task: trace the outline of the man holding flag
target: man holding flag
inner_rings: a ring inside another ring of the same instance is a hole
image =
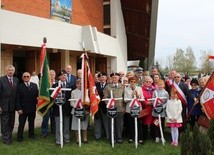
[[[53,105],[53,102],[51,102],[50,97],[50,91],[49,93],[50,83],[49,68],[48,61],[46,53],[46,43],[47,41],[45,37],[43,40],[42,48],[41,46],[40,64],[40,72],[41,76],[40,81],[40,86],[38,102],[37,107],[37,112],[42,116],[44,116],[47,112],[49,108]]]

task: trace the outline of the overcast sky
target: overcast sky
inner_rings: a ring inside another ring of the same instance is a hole
[[[214,0],[159,0],[158,16],[157,29],[156,46],[155,53],[157,60],[165,60],[169,55],[173,55],[178,47],[184,50],[189,46],[191,46],[197,59],[199,59],[202,50],[207,50],[205,51],[212,50],[214,53]]]

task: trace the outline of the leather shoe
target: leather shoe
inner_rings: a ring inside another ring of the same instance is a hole
[[[89,142],[87,141],[83,141],[84,144],[87,144]]]
[[[16,140],[21,143],[22,141],[23,143],[23,139],[19,138]]]
[[[142,145],[144,144],[143,140],[139,140],[139,144],[143,144]]]
[[[46,138],[47,136],[47,134],[42,134],[42,136],[41,134],[42,138]]]
[[[117,140],[118,145],[119,144],[122,144],[123,142],[123,140]]]

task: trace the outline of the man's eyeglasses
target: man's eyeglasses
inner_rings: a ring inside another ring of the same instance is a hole
[[[180,78],[180,76],[176,76],[173,78]]]
[[[29,78],[31,76],[22,76],[25,78]]]
[[[130,80],[130,83],[136,83],[136,81],[134,80]]]

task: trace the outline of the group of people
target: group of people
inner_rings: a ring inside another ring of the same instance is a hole
[[[96,73],[94,77],[96,88],[100,97],[100,101],[98,110],[94,117],[94,136],[96,140],[106,137],[111,143],[111,118],[107,116],[108,107],[107,109],[108,100],[102,101],[102,99],[121,98],[115,101],[115,106],[118,114],[114,119],[114,135],[115,143],[123,143],[124,137],[128,137],[128,142],[133,143],[135,136],[135,131],[134,118],[130,113],[132,106],[133,99],[138,99],[139,105],[141,111],[140,115],[137,119],[138,129],[138,143],[143,144],[150,137],[156,142],[161,141],[161,135],[159,125],[158,116],[161,115],[161,123],[163,134],[165,130],[165,125],[171,128],[172,140],[171,145],[178,146],[178,141],[179,133],[185,130],[188,122],[192,128],[203,111],[199,103],[198,95],[207,82],[207,78],[203,77],[199,79],[191,79],[190,84],[186,83],[182,78],[180,74],[174,70],[170,71],[167,79],[163,79],[163,77],[155,66],[151,71],[144,71],[140,67],[126,73],[122,71],[118,73],[114,72],[109,75],[105,73],[101,72]],[[29,72],[24,72],[22,76],[23,83],[19,83],[18,79],[14,77],[15,67],[9,64],[6,68],[6,75],[0,78],[0,102],[1,122],[2,135],[3,143],[7,144],[11,144],[12,140],[12,134],[15,118],[15,110],[19,115],[19,123],[17,135],[17,139],[20,143],[24,140],[23,133],[25,124],[27,118],[29,123],[29,138],[35,139],[34,128],[34,124],[36,113],[36,107],[39,91],[37,84],[30,82],[31,76]],[[78,102],[74,100],[70,101],[68,99],[80,99],[82,95],[81,84],[81,69],[77,71],[77,76],[72,75],[72,66],[68,65],[56,76],[55,70],[50,70],[51,86],[53,88],[60,86],[63,88],[70,88],[72,91],[61,91],[66,102],[62,105],[63,123],[63,139],[65,143],[70,143],[71,139],[69,131],[73,130],[76,136],[75,142],[79,144],[77,119],[74,115],[74,108]],[[59,107],[55,103],[48,111],[44,117],[41,126],[41,135],[44,139],[48,135],[49,119],[51,120],[51,133],[55,135],[55,143],[60,146],[60,128]],[[88,143],[87,134],[87,129],[90,123],[90,107],[84,105],[85,117],[81,119],[81,127],[84,143]],[[191,111],[188,115],[185,114]],[[193,105],[194,109],[192,110]]]

